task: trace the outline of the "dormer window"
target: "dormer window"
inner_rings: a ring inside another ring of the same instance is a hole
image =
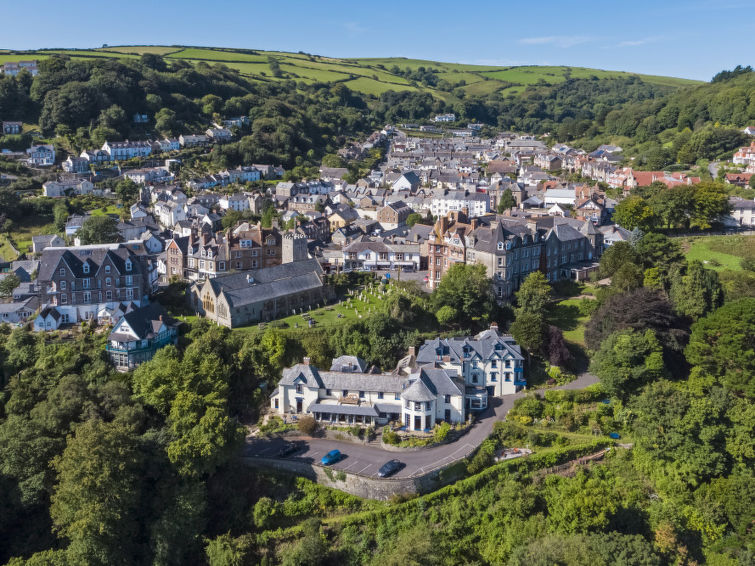
[[[499,250],[503,250],[504,248],[504,243],[502,242],[498,242],[497,245],[497,249]]]
[[[84,263],[86,264],[83,264],[83,271],[86,275],[87,274],[90,272],[90,267],[88,263]]]
[[[128,258],[125,263],[125,267],[126,271],[131,271],[132,269],[132,263]]]

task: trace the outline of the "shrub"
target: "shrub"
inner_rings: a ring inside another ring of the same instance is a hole
[[[599,308],[600,304],[597,300],[589,299],[584,299],[579,302],[578,308],[580,316],[590,316]]]
[[[496,444],[494,439],[489,438],[483,442],[477,452],[468,465],[467,468],[468,473],[475,474],[481,471],[493,463],[494,456],[495,454]]]
[[[494,424],[493,434],[498,438],[500,444],[504,446],[513,446],[524,442],[527,436],[527,430],[512,422],[506,421],[499,421]]]
[[[527,396],[516,401],[512,410],[511,411],[512,414],[520,416],[527,416],[533,419],[541,417],[543,412],[543,405],[540,400],[533,396]]]
[[[352,436],[361,438],[362,437],[364,433],[364,429],[360,427],[355,425],[355,426],[350,427],[347,429],[348,433]]]
[[[277,433],[284,432],[291,429],[292,425],[285,424],[281,418],[274,415],[269,417],[267,423],[259,426],[260,433],[264,435],[268,435]]]
[[[253,521],[256,527],[263,530],[270,528],[277,513],[278,514],[280,505],[268,497],[261,497],[254,506],[253,511]]]
[[[387,427],[383,431],[382,441],[386,444],[393,445],[397,445],[400,443],[400,439],[399,435]]]
[[[451,429],[451,425],[447,422],[443,422],[439,424],[436,424],[434,431],[434,442],[439,443],[444,441],[447,437],[448,433]]]
[[[532,424],[533,420],[534,420],[532,417],[524,415],[513,415],[511,418],[515,420],[517,422],[523,425],[527,425]]]
[[[313,416],[304,416],[299,419],[298,424],[298,430],[304,434],[311,436],[317,428],[317,423]]]

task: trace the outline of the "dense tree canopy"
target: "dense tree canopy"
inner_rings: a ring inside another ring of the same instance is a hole
[[[449,305],[455,312],[455,320],[464,325],[469,325],[478,320],[490,320],[495,304],[490,280],[483,265],[469,265],[455,262],[449,269],[433,292],[432,300],[436,310]]]
[[[730,390],[745,394],[751,398],[755,397],[755,298],[746,298],[726,304],[695,323],[692,327],[692,333],[685,353],[690,363],[704,372],[719,379]]]

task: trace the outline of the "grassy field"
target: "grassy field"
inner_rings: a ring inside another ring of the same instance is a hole
[[[588,78],[594,76],[601,78],[611,78],[636,75],[633,73],[576,67],[554,66],[519,66],[479,73],[492,78],[515,83],[528,84],[534,84],[541,80],[549,84],[556,84],[566,80],[567,70],[572,78]],[[673,77],[665,77],[637,74],[648,83],[674,87],[698,84],[698,81]]]
[[[13,249],[5,234],[0,234],[0,257],[4,261],[14,261],[18,256]]]
[[[165,46],[109,46],[107,47],[97,49],[98,51],[107,52],[127,54],[137,54],[139,55],[147,53],[155,54],[164,56],[181,50],[181,47]]]
[[[567,74],[576,78],[592,77],[605,78],[633,75],[626,72],[562,66],[527,66],[507,67],[463,64],[414,59],[389,58],[338,59],[300,53],[175,46],[113,46],[88,50],[50,50],[9,53],[0,51],[0,63],[25,59],[44,59],[56,54],[65,54],[77,59],[113,57],[135,59],[145,53],[160,54],[169,59],[182,59],[195,64],[200,61],[222,63],[254,80],[275,81],[268,64],[268,57],[276,57],[286,77],[306,82],[341,82],[347,79],[349,87],[366,94],[378,95],[389,90],[423,90],[443,99],[449,98],[451,94],[424,87],[411,85],[407,79],[390,71],[394,67],[416,70],[420,67],[437,70],[439,79],[455,83],[463,80],[467,83],[462,88],[471,95],[489,95],[502,89],[502,96],[519,95],[526,86],[544,81],[550,85],[565,81]],[[676,87],[700,83],[692,80],[639,74],[642,79],[653,84]],[[516,83],[517,86],[506,87],[506,83]],[[358,78],[349,80],[355,74]]]
[[[41,235],[58,233],[53,223],[47,223],[43,220],[37,217],[29,217],[16,224],[12,236],[18,248],[23,253],[31,250],[32,242],[32,237]]]
[[[741,259],[748,259],[755,260],[755,236],[725,235],[727,236],[709,236],[689,238],[682,241],[682,246],[688,260],[700,260],[708,267],[719,271],[726,270],[741,271]]]
[[[345,83],[350,89],[367,94],[379,95],[390,90],[397,91],[411,90],[414,91],[419,90],[411,85],[389,84],[365,77],[362,77],[348,81]]]

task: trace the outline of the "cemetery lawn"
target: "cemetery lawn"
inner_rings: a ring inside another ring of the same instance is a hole
[[[308,311],[305,309],[303,314],[308,315],[315,321],[315,327],[335,325],[367,317],[376,311],[382,303],[384,297],[377,291],[364,290],[364,300],[358,298],[360,294],[355,294],[347,307],[348,296],[338,303]],[[275,325],[290,329],[297,328],[308,328],[308,323],[302,314],[296,314],[278,320]],[[339,318],[338,314],[343,315]]]
[[[348,304],[350,296],[346,295],[340,302],[309,310],[305,308],[302,314],[298,313],[263,324],[264,329],[269,327],[284,331],[298,332],[310,329],[306,315],[315,321],[314,328],[330,327],[357,320],[367,318],[378,311],[383,301],[383,297],[376,284],[371,292],[369,288],[362,291],[354,291],[354,295]],[[234,328],[233,331],[246,332],[261,331],[260,324],[255,323],[249,326]],[[191,322],[197,317],[191,316],[177,318]],[[358,298],[362,292],[364,299]],[[391,291],[387,290],[386,295]]]

